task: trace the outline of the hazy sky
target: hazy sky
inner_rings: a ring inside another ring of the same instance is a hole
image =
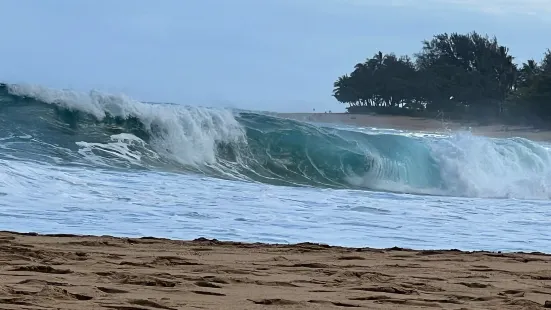
[[[0,45],[0,82],[38,84],[58,88],[72,88],[86,91],[93,88],[113,92],[123,92],[137,99],[151,101],[165,101],[189,104],[231,106],[249,109],[280,111],[338,110],[344,108],[331,97],[332,83],[338,76],[349,72],[353,65],[378,51],[410,54],[419,51],[422,40],[442,32],[467,32],[472,30],[497,36],[519,60],[541,57],[546,48],[551,47],[551,1],[547,0],[318,0],[163,0],[157,1],[127,0],[1,0],[0,5],[0,26],[3,30]]]

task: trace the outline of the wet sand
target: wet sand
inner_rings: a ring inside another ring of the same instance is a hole
[[[291,245],[250,244],[201,239],[186,241],[149,238],[130,239],[126,238],[59,235],[46,236],[0,232],[0,309],[116,309],[120,310],[161,309],[428,309],[543,309],[546,300],[551,300],[551,256],[542,254],[508,254],[484,252],[440,251],[418,251],[395,248],[382,250],[333,247],[308,243]]]
[[[454,122],[441,120],[400,116],[365,115],[341,113],[281,113],[280,116],[299,120],[328,123],[336,123],[367,127],[387,128],[425,132],[444,132],[448,130],[457,131],[468,130],[469,126],[471,131],[475,135],[479,135],[499,138],[520,137],[536,141],[551,141],[551,131],[547,130],[541,130],[530,127],[501,125],[478,126],[473,124],[465,124]]]

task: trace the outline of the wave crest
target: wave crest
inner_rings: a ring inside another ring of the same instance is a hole
[[[206,163],[211,164],[216,163],[216,155],[217,143],[224,141],[236,142],[245,140],[243,129],[236,120],[230,110],[166,104],[150,104],[134,100],[124,95],[113,95],[91,90],[88,94],[69,90],[58,90],[28,85],[5,85],[6,92],[21,105],[30,102],[18,102],[29,98],[36,103],[44,103],[52,105],[59,109],[58,116],[77,130],[96,129],[95,135],[102,129],[112,130],[118,134],[127,130],[131,133],[146,141],[150,147],[164,157],[184,165],[198,166]],[[97,128],[89,128],[93,125]]]

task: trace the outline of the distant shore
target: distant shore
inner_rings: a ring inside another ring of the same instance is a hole
[[[469,124],[463,124],[456,122],[432,119],[401,116],[368,115],[362,114],[336,113],[279,113],[278,116],[299,120],[326,123],[337,123],[365,127],[372,127],[414,131],[421,132],[445,132],[449,130],[456,131],[462,131],[469,130],[475,135],[485,136],[499,138],[520,137],[536,141],[551,141],[551,130],[541,130],[531,127],[500,125],[477,126]]]
[[[2,279],[0,286],[0,308],[5,309],[40,309],[48,307],[58,309],[262,309],[330,309],[353,308],[386,309],[426,307],[451,309],[540,309],[551,300],[550,269],[551,255],[539,253],[524,254],[519,253],[464,252],[456,250],[432,250],[420,251],[397,248],[383,249],[337,247],[308,243],[290,245],[226,242],[202,238],[191,241],[185,241],[151,238],[125,238],[64,235],[46,235],[0,232],[0,255]]]

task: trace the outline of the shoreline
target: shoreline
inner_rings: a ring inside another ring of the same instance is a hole
[[[546,142],[551,142],[551,130],[547,130],[539,129],[527,126],[517,126],[497,124],[487,125],[475,125],[450,121],[443,121],[435,119],[403,116],[372,115],[364,114],[336,113],[278,113],[277,116],[303,121],[308,121],[358,126],[363,127],[374,127],[382,129],[392,129],[413,131],[417,132],[446,133],[450,130],[453,131],[465,131],[470,127],[472,135],[496,138],[504,138],[519,137],[535,141]]]
[[[448,309],[542,309],[547,302],[551,308],[551,254],[534,253],[467,252],[456,250],[419,250],[396,248],[383,249],[342,247],[311,243],[285,244],[247,243],[201,238],[187,241],[148,237],[136,238],[25,233],[2,231],[0,235],[0,255],[2,279],[0,286],[0,308],[5,309],[40,309],[45,306],[60,309],[260,309],[333,309],[356,308],[383,309],[441,308]]]

